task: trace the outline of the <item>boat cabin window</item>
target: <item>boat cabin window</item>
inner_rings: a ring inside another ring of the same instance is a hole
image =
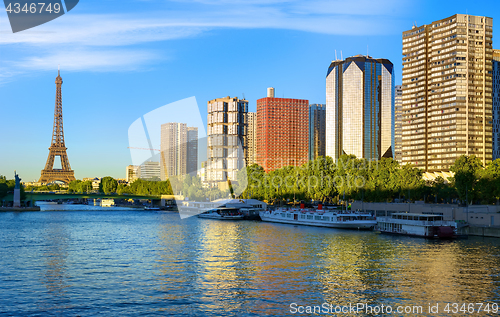
[[[417,221],[439,221],[443,220],[443,216],[441,215],[413,215],[397,214],[393,214],[391,215],[392,219],[408,220]]]

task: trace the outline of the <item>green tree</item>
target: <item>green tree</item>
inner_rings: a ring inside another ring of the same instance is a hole
[[[496,202],[498,205],[500,197],[500,158],[494,161],[487,164],[486,168],[479,171],[479,179],[477,183],[476,187],[478,198],[482,200],[485,203]]]
[[[476,185],[480,177],[482,167],[482,163],[480,159],[474,155],[469,156],[463,155],[456,159],[454,165],[449,169],[455,173],[454,178],[454,185],[460,200],[465,201],[467,196],[468,201],[472,201],[477,197],[477,192]]]
[[[83,181],[79,180],[72,180],[68,185],[68,192],[71,193],[75,192],[79,192],[79,184]]]
[[[423,175],[423,170],[416,167],[412,164],[406,164],[399,170],[398,181],[399,179],[398,187],[401,192],[409,199],[415,200],[416,198],[421,197],[422,192],[425,186],[425,182],[422,177]]]
[[[76,191],[81,193],[85,192],[87,193],[92,191],[93,189],[93,185],[91,180],[86,180],[88,181],[81,182],[77,184],[76,189],[77,189]]]
[[[7,184],[7,181],[5,176],[0,175],[0,198],[2,198],[6,196],[8,192],[9,188]]]
[[[109,176],[107,176],[102,178],[100,183],[99,186],[99,191],[106,194],[115,193],[116,193],[117,188],[118,186],[118,182],[113,178]]]

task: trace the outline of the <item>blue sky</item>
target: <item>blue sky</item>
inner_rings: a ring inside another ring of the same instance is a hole
[[[458,1],[352,0],[348,1],[324,0],[299,1],[289,0],[100,0],[82,0],[71,12],[42,26],[12,34],[5,11],[0,12],[0,174],[12,177],[15,169],[25,181],[37,180],[45,164],[51,139],[57,69],[60,64],[63,81],[63,105],[65,138],[70,162],[77,178],[111,176],[124,179],[126,166],[132,162],[128,146],[128,130],[130,125],[143,115],[167,104],[196,96],[202,119],[206,121],[206,104],[208,100],[228,96],[247,97],[251,111],[255,111],[256,100],[265,96],[267,87],[275,87],[277,97],[309,99],[310,103],[325,103],[325,79],[327,68],[337,52],[337,58],[367,53],[376,58],[387,58],[395,64],[396,84],[401,83],[401,34],[415,23],[421,25],[459,13],[490,16],[494,19],[493,46],[500,49],[495,40],[500,31],[495,22],[500,15],[500,5],[495,1]]]

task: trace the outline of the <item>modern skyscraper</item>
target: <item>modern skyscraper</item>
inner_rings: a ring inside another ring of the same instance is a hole
[[[187,156],[187,125],[184,123],[166,123],[161,125],[161,150],[160,154],[161,170],[161,179],[165,180],[173,176],[180,176],[186,174]]]
[[[320,156],[325,156],[326,146],[326,104],[311,104],[309,107],[309,160],[313,160]]]
[[[493,120],[492,133],[492,159],[495,160],[500,158],[500,50],[493,49],[492,76],[492,105],[493,111],[492,116]]]
[[[264,169],[267,172],[289,165],[300,166],[308,161],[309,126],[308,113],[309,104],[308,100],[284,98],[267,97],[257,100],[257,161]],[[274,96],[274,88],[270,95],[268,90],[268,96]]]
[[[402,134],[402,163],[412,163],[428,172],[448,171],[456,158],[462,155],[476,155],[485,163],[492,160],[492,74],[492,18],[457,14],[447,18],[403,32]]]
[[[246,153],[245,157],[247,166],[258,163],[256,158],[257,154],[257,113],[253,112],[248,112],[247,115],[247,121],[246,119],[247,126],[246,143],[245,141],[246,147]]]
[[[358,55],[344,59],[332,62],[328,69],[326,80],[326,155],[332,157],[336,162],[342,154],[354,155],[359,158],[363,158],[371,160],[376,160],[382,157],[393,157],[393,140],[392,129],[394,118],[394,86],[393,65],[388,59],[374,59],[368,56]]]
[[[248,111],[248,100],[241,100],[236,97],[233,98],[229,97],[224,98],[220,98],[208,101],[208,117],[207,121],[208,125],[208,147],[206,173],[207,181],[212,184],[225,183],[229,180],[232,182],[237,180],[237,172],[245,166],[244,155],[246,148],[245,142],[246,128],[245,118]]]
[[[195,127],[187,127],[187,124],[183,123],[166,123],[161,125],[161,152],[160,156],[161,168],[161,179],[165,180],[173,176],[180,176],[193,173],[196,175],[197,166],[198,144],[198,129]]]
[[[187,127],[187,160],[186,173],[196,177],[198,168],[198,127]]]
[[[398,163],[402,163],[402,85],[396,85],[395,90],[394,125],[394,158]]]

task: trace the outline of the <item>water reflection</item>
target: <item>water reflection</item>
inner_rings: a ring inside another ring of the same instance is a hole
[[[146,315],[207,316],[290,315],[290,304],[309,305],[363,303],[371,305],[420,305],[427,309],[429,303],[500,302],[500,239],[471,238],[466,240],[440,242],[416,238],[387,236],[371,232],[347,231],[256,222],[228,222],[194,218],[180,221],[178,214],[137,211],[106,211],[77,212],[0,213],[0,306],[7,315],[43,315],[47,314],[91,316],[102,314],[109,316]],[[449,315],[441,311],[439,316]]]
[[[47,303],[40,302],[39,310],[45,311],[54,309],[60,313],[69,307],[69,297],[65,289],[69,287],[68,282],[68,276],[66,262],[68,255],[67,250],[70,238],[69,232],[67,231],[66,214],[62,213],[53,213],[49,215],[49,220],[44,228],[40,232],[40,241],[43,241],[41,245],[41,260],[43,261],[42,270],[40,277],[41,282],[45,285],[49,294],[53,295],[53,300]]]

